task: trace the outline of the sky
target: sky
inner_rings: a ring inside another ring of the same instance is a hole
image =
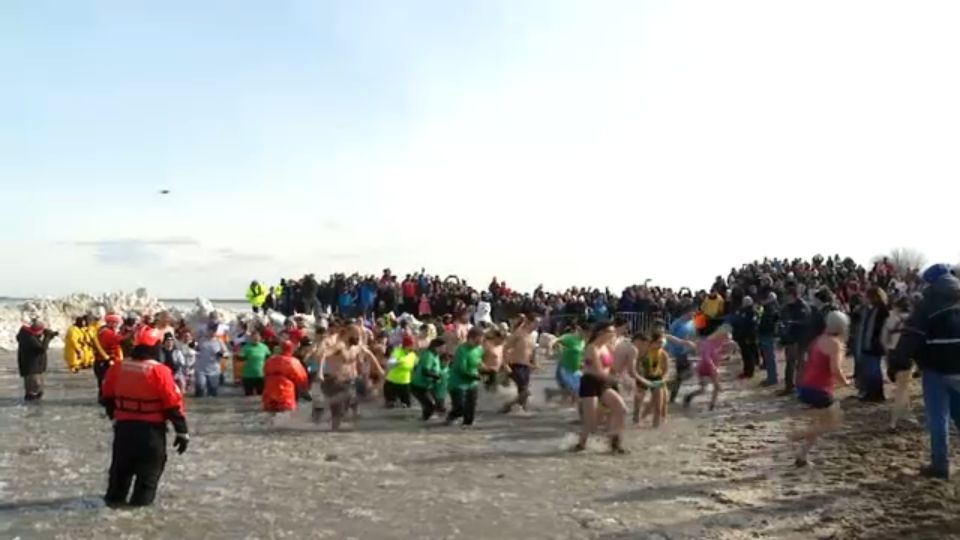
[[[471,0],[83,1],[6,0],[0,4],[0,232],[0,296],[27,296],[147,288],[157,296],[240,298],[252,278],[267,283],[306,273],[427,271],[462,276],[482,287],[495,275],[515,288],[591,285],[617,288],[649,279],[666,286],[706,287],[718,273],[765,256],[798,257],[837,253],[864,261],[898,246],[919,249],[931,262],[960,260],[956,212],[960,171],[960,3],[952,1],[735,1],[644,2],[633,0]]]

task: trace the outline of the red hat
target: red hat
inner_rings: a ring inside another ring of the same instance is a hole
[[[403,336],[402,341],[402,346],[405,348],[412,348],[415,346],[415,342],[412,336],[411,336],[407,334]]]
[[[142,345],[149,347],[155,347],[162,341],[162,337],[159,331],[149,326],[142,326],[136,333],[134,337],[134,346]]]
[[[105,322],[108,324],[118,324],[116,325],[122,324],[122,318],[119,314],[110,313],[105,316]]]
[[[282,343],[282,354],[287,355],[291,355],[294,350],[294,345],[291,341],[287,340]]]

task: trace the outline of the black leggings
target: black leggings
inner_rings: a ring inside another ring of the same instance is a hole
[[[410,387],[410,391],[413,396],[419,403],[422,409],[422,419],[425,421],[430,419],[437,410],[437,406],[436,399],[432,391],[412,385]]]
[[[389,381],[385,381],[383,391],[386,404],[387,407],[395,407],[398,401],[408,408],[412,404],[410,388],[410,384],[397,384]]]
[[[252,396],[255,394],[259,396],[263,394],[264,390],[264,378],[243,378],[242,383],[245,396]]]
[[[475,387],[467,389],[462,390],[460,389],[451,390],[450,393],[452,407],[450,412],[447,417],[447,421],[452,423],[456,419],[463,418],[463,426],[473,425],[479,389]]]

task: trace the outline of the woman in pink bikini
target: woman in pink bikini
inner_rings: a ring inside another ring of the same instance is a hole
[[[599,323],[593,329],[584,351],[583,363],[579,389],[579,394],[582,411],[582,428],[579,441],[572,451],[582,451],[586,449],[587,440],[597,427],[598,406],[601,402],[609,411],[607,431],[610,437],[611,451],[616,454],[623,454],[622,437],[626,412],[626,405],[610,373],[614,362],[613,355],[609,347],[616,336],[615,327],[609,323]]]
[[[797,389],[797,394],[800,401],[812,408],[809,423],[806,428],[789,434],[789,440],[798,444],[795,466],[802,467],[808,465],[807,455],[819,437],[828,432],[838,429],[842,421],[842,413],[837,402],[834,398],[834,388],[837,383],[846,387],[848,382],[840,367],[846,355],[846,341],[849,329],[849,317],[840,311],[831,311],[825,318],[825,329],[810,347],[801,380]]]
[[[712,385],[712,393],[709,409],[713,410],[716,406],[721,387],[719,380],[719,365],[732,343],[732,328],[727,324],[722,324],[719,328],[699,343],[697,347],[699,358],[696,368],[699,379],[699,388],[684,397],[684,408],[689,407],[695,397],[706,392],[706,388],[708,384]]]

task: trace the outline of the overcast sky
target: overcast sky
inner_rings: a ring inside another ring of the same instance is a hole
[[[5,205],[0,215],[0,296],[148,288],[162,296],[240,297],[252,277],[269,283],[306,272],[412,270],[459,274],[485,285],[494,274],[516,287],[590,285],[618,287],[649,278],[664,285],[704,287],[718,274],[754,258],[838,253],[864,260],[898,245],[919,248],[932,260],[957,260],[956,212],[960,171],[960,2],[806,1],[642,2],[630,0],[324,1],[73,1],[7,0],[0,8],[0,184]]]

